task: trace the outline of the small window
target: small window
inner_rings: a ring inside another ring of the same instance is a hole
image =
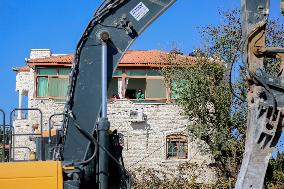
[[[186,135],[178,134],[171,134],[173,135],[169,135],[166,137],[167,147],[167,159],[187,159],[188,157],[188,138]]]
[[[67,94],[68,85],[69,81],[68,78],[54,78],[42,77],[38,77],[37,84],[37,97],[52,97],[65,98],[65,97]]]

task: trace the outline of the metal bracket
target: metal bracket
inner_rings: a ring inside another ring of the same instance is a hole
[[[261,149],[264,149],[274,147],[275,143],[278,141],[279,137],[277,133],[282,127],[281,128],[283,117],[283,116],[282,112],[277,110],[275,114],[273,115],[272,116],[273,110],[273,108],[261,103],[260,104],[258,111],[258,115],[256,119],[254,124],[259,126],[258,127],[258,131],[257,135],[255,139]]]
[[[132,22],[127,20],[127,15],[125,14],[123,14],[121,18],[118,18],[118,19],[114,21],[114,27],[119,28],[117,29],[122,29],[126,31],[126,34],[132,34],[134,32],[133,29],[133,24]]]
[[[263,56],[271,58],[284,58],[284,48],[269,47],[259,46],[255,46],[254,49],[254,54],[257,56]]]

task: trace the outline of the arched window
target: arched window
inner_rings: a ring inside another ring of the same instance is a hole
[[[188,157],[188,136],[187,136],[183,134],[171,134],[166,137],[167,146],[166,151],[167,149],[166,155],[167,159],[187,159]]]

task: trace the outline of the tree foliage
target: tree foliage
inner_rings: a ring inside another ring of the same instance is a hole
[[[280,23],[279,19],[273,19],[275,20],[270,20],[267,26],[267,32],[266,45],[269,47],[283,47],[284,45],[284,25],[282,24],[278,24]],[[281,61],[280,59],[270,58],[266,58],[265,61],[265,68],[268,73],[272,75],[277,75],[280,71],[280,65]]]
[[[278,150],[276,157],[271,159],[269,163],[268,168],[266,174],[265,182],[268,189],[273,189],[284,188],[284,155],[283,151],[281,154]]]
[[[247,104],[239,100],[232,95],[230,88],[230,68],[234,62],[240,62],[242,44],[240,43],[242,37],[240,17],[240,11],[237,9],[226,11],[219,11],[223,19],[221,23],[217,25],[211,25],[199,28],[204,40],[204,47],[194,53],[194,59],[188,59],[176,50],[172,51],[166,60],[168,64],[162,68],[162,73],[165,78],[168,85],[172,90],[176,97],[176,103],[182,107],[185,114],[196,123],[193,125],[189,126],[189,130],[194,137],[201,139],[206,142],[209,148],[204,148],[212,154],[214,161],[212,165],[216,168],[219,178],[236,180],[237,175],[241,164],[242,156],[244,149],[244,144],[246,124]],[[284,46],[284,29],[283,25],[279,25],[277,20],[273,20],[268,22],[268,36],[266,42],[268,46]],[[239,70],[241,74],[237,81],[233,85],[236,91],[239,96],[245,97],[246,89],[245,81],[244,77],[247,71],[242,66]],[[279,70],[279,63],[273,59],[265,59],[265,67],[268,73],[276,74]]]
[[[243,148],[243,140],[239,133],[243,131],[239,129],[240,126],[244,127],[244,120],[231,115],[232,104],[234,100],[226,81],[224,80],[225,68],[222,61],[210,58],[204,53],[197,52],[193,61],[186,58],[177,58],[181,56],[176,53],[171,53],[167,60],[170,66],[163,67],[162,72],[166,79],[169,85],[173,86],[172,91],[178,95],[176,101],[183,109],[185,114],[194,121],[194,125],[188,127],[191,134],[196,137],[206,142],[209,148],[205,147],[203,152],[210,152],[215,160],[213,167],[215,167],[220,177],[229,178],[236,178],[238,168],[240,160],[240,154],[242,154]],[[239,111],[235,111],[235,113],[239,113]]]
[[[167,171],[153,169],[137,168],[133,174],[134,178],[134,182],[132,186],[135,189],[149,188],[152,189],[216,189],[214,188],[223,189],[227,189],[230,185],[227,180],[220,180],[215,183],[211,182],[203,183],[198,182],[198,177],[208,169],[207,165],[201,166],[195,163],[186,162],[179,165],[176,170],[174,168],[170,169],[163,169]]]

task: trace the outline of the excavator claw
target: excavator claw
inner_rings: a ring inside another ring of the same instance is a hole
[[[277,77],[267,74],[264,69],[264,58],[270,58],[281,57],[283,49],[266,47],[265,43],[266,37],[266,28],[269,11],[269,0],[242,0],[242,11],[243,49],[243,61],[247,69],[247,74],[249,89],[247,98],[248,104],[248,116],[244,157],[243,158],[241,167],[236,184],[236,189],[262,189],[264,185],[264,179],[268,163],[272,153],[278,141],[282,131],[284,114],[283,88],[284,78],[280,73]]]

